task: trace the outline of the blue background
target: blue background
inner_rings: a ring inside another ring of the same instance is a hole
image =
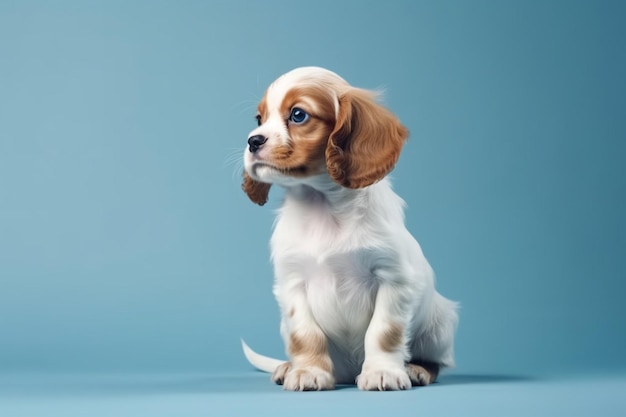
[[[240,336],[262,353],[283,357],[268,249],[274,210],[280,202],[280,192],[273,189],[269,205],[260,209],[240,191],[242,153],[248,133],[255,125],[254,110],[267,85],[280,74],[301,65],[327,66],[358,87],[386,89],[385,102],[412,132],[393,177],[396,190],[408,203],[407,222],[437,272],[439,291],[463,304],[456,346],[458,375],[580,375],[626,370],[626,131],[626,54],[624,50],[626,3],[619,1],[388,1],[384,2],[340,1],[5,1],[0,2],[0,373],[231,373],[250,371],[239,349]]]

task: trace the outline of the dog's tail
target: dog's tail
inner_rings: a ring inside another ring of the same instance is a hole
[[[271,358],[257,353],[250,348],[243,339],[241,341],[244,354],[246,358],[253,366],[259,370],[269,373],[273,373],[279,366],[286,362],[278,359]]]

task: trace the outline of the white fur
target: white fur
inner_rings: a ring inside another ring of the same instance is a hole
[[[437,294],[434,285],[434,274],[418,243],[404,226],[404,201],[392,190],[389,180],[385,179],[362,189],[346,189],[333,182],[326,173],[302,178],[290,177],[262,164],[263,153],[252,154],[247,148],[244,155],[245,169],[254,179],[282,186],[285,190],[284,202],[278,212],[271,241],[271,254],[275,271],[274,293],[281,310],[281,334],[287,346],[291,332],[321,332],[326,336],[333,365],[333,377],[337,383],[356,383],[360,389],[408,389],[411,384],[405,368],[405,362],[416,359],[437,363],[446,367],[454,366],[453,339],[457,321],[456,304]],[[268,90],[267,101],[270,117],[250,135],[262,133],[269,138],[268,143],[287,140],[283,117],[276,113],[282,98],[290,88],[309,78],[321,78],[336,90],[343,88],[345,81],[329,71],[313,67],[293,71],[278,79]],[[390,323],[402,324],[404,331],[404,346],[393,352],[383,351],[379,341]],[[282,362],[255,353],[244,344],[244,350],[249,361],[261,370],[273,372]],[[298,389],[297,383],[289,385],[286,378],[285,389]],[[293,317],[288,317],[291,311],[297,311]]]

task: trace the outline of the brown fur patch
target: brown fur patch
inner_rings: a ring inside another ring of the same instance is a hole
[[[267,202],[270,188],[271,188],[271,184],[264,183],[257,181],[253,179],[244,171],[244,179],[242,185],[243,191],[247,194],[251,201],[257,204],[262,206]]]
[[[293,333],[290,336],[290,341],[288,349],[289,354],[293,362],[298,364],[299,367],[306,366],[318,367],[328,372],[332,372],[332,363],[329,357],[326,338],[322,335],[310,333],[305,337],[299,336]]]
[[[386,352],[391,352],[395,351],[402,346],[404,334],[403,333],[403,327],[397,324],[392,324],[384,333],[382,337],[379,341],[381,349]]]
[[[376,102],[374,94],[368,91],[356,88],[352,88],[340,98],[339,113],[336,124],[328,142],[326,153],[326,162],[330,177],[339,184],[349,188],[361,188],[372,184],[381,179],[392,170],[397,161],[404,143],[408,135],[408,131],[391,112]]]
[[[333,123],[335,119],[334,97],[330,90],[324,86],[313,84],[295,87],[289,90],[282,101],[281,107],[281,111],[286,121],[293,107],[299,107],[306,111],[309,115],[313,117],[329,123]]]

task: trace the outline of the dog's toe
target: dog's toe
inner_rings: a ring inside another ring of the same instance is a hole
[[[407,372],[413,386],[425,386],[435,382],[436,378],[438,375],[439,367],[437,364],[429,363],[407,363],[406,368]]]
[[[383,391],[406,390],[411,388],[411,381],[408,376],[406,371],[402,369],[394,369],[392,370],[387,369],[383,370],[370,370],[362,372],[357,378],[357,387],[362,390],[375,391]]]
[[[294,368],[288,371],[285,376],[283,386],[285,390],[296,391],[308,391],[331,390],[335,387],[333,375],[328,372],[316,367],[308,367],[306,368]]]
[[[272,381],[279,385],[283,385],[285,378],[286,375],[289,371],[291,367],[291,363],[289,362],[285,362],[277,367],[275,371],[273,373],[271,377]]]

